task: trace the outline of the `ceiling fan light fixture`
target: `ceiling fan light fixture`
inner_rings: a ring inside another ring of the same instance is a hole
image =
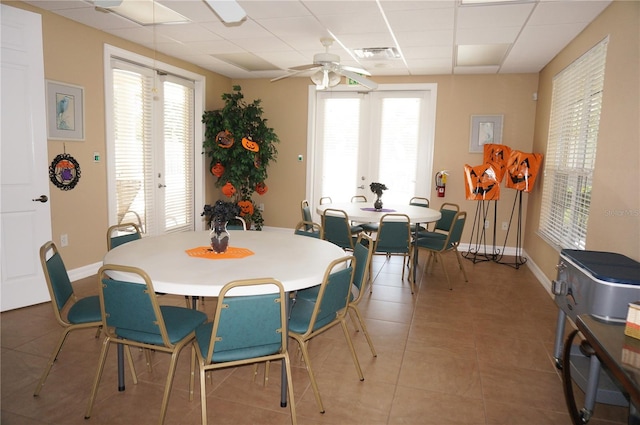
[[[338,85],[340,83],[341,79],[340,75],[333,71],[324,70],[320,70],[311,75],[311,79],[318,88],[319,90],[324,89]]]

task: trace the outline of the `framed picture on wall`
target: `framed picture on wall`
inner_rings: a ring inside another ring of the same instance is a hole
[[[471,122],[469,149],[469,152],[476,153],[483,153],[485,144],[502,144],[502,135],[503,115],[471,115]]]
[[[54,81],[47,80],[46,85],[47,121],[47,133],[49,139],[60,140],[70,140],[85,141],[84,124],[84,88],[82,87]]]

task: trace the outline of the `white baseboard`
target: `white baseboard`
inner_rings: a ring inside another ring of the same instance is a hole
[[[68,271],[69,278],[73,282],[96,274],[101,266],[102,266],[102,262],[92,264],[88,265]]]

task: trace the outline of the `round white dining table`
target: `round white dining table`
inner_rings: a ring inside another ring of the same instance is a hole
[[[219,257],[212,253],[206,257],[189,255],[188,251],[197,248],[207,249],[210,243],[209,231],[199,231],[175,233],[158,236],[147,237],[121,245],[107,252],[103,259],[103,264],[114,264],[137,267],[143,270],[150,276],[156,292],[192,296],[217,296],[224,285],[229,282],[235,280],[267,277],[279,280],[287,292],[307,288],[321,283],[327,267],[331,261],[347,255],[343,249],[329,242],[315,238],[296,235],[292,232],[276,231],[240,231],[230,230],[230,248],[238,248],[244,250],[249,254],[241,258],[226,258],[223,254]],[[234,295],[257,295],[255,288],[238,288]],[[110,271],[110,277],[118,279],[133,278],[133,275],[120,274]]]
[[[205,252],[210,246],[210,231],[197,231],[176,233],[147,237],[126,243],[107,252],[102,263],[137,267],[145,271],[151,279],[156,292],[197,297],[202,296],[218,296],[225,283],[235,280],[270,277],[279,280],[287,293],[321,284],[328,266],[332,261],[347,255],[343,249],[327,241],[282,231],[252,231],[230,230],[230,250],[243,252],[243,256],[228,258],[224,254],[217,257],[213,252],[198,256],[192,254]],[[122,345],[118,345],[118,390],[125,391]],[[261,293],[256,287],[234,288],[232,295],[257,295]],[[113,271],[109,271],[110,278],[134,281],[139,280],[136,275]],[[282,371],[281,406],[286,407],[287,401],[285,367]]]
[[[321,216],[326,209],[335,209],[342,210],[346,212],[350,220],[355,222],[370,223],[378,223],[381,217],[385,214],[395,213],[408,215],[412,223],[429,223],[434,222],[440,219],[441,215],[440,211],[434,209],[405,204],[388,204],[384,203],[382,211],[376,211],[373,206],[373,203],[365,202],[355,202],[351,203],[332,203],[319,205],[316,210]]]

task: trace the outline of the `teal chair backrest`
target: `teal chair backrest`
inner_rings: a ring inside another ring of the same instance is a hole
[[[373,243],[369,237],[367,246],[365,246],[361,243],[356,243],[354,249],[355,264],[353,284],[359,290],[363,287],[364,283],[367,278],[369,270],[368,264],[373,248]]]
[[[410,241],[411,233],[409,216],[400,214],[386,214],[381,219],[376,241],[376,252],[401,253],[408,253],[410,249]],[[391,221],[401,219],[403,221]]]
[[[353,249],[353,240],[351,235],[350,226],[346,214],[340,210],[326,209],[322,217],[322,224],[324,235],[324,239],[337,245],[345,249]],[[340,214],[339,216],[330,214]]]
[[[153,344],[158,344],[164,322],[161,314],[156,309],[150,295],[150,290],[146,284],[103,278],[102,283],[102,289],[105,317],[107,326],[115,328],[115,334],[120,337]]]
[[[466,212],[457,212],[454,218],[455,221],[451,230],[448,243],[447,249],[453,248],[453,247],[458,245],[460,242],[464,227],[466,219]]]
[[[352,267],[347,268],[331,273],[328,278],[324,288],[324,291],[320,290],[319,298],[321,296],[319,312],[312,329],[315,330],[329,323],[335,319],[338,312],[347,307],[350,293],[350,288],[352,283],[354,271]]]
[[[301,202],[302,221],[306,221],[309,222],[313,221],[311,212],[310,207],[308,201],[305,200]]]
[[[281,320],[281,305],[285,302],[284,297],[279,293],[251,296],[224,297],[222,303],[223,307],[219,316],[213,340],[213,362],[231,361],[236,360],[273,354],[279,352],[282,346],[282,340],[283,324]]]
[[[111,249],[129,242],[140,239],[141,235],[138,233],[128,233],[130,234],[125,234],[112,237],[111,238]]]
[[[435,229],[439,230],[448,231],[450,230],[454,219],[458,211],[454,210],[446,209],[440,209],[441,217],[436,223]]]
[[[61,310],[73,295],[73,288],[63,261],[55,246],[52,242],[44,245],[42,254],[46,255],[46,251],[51,247],[53,248],[53,254],[46,262],[46,270],[54,297],[57,309]]]

